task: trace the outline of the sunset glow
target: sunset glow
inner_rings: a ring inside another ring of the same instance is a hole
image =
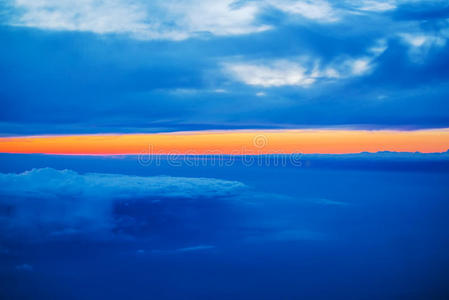
[[[185,154],[189,155],[218,154],[245,155],[287,153],[298,153],[337,154],[386,151],[407,152],[420,152],[427,153],[448,151],[449,147],[449,129],[439,129],[437,130],[400,131],[330,130],[282,130],[260,131],[214,131],[147,134],[77,135],[59,136],[19,137],[0,138],[0,153],[34,153],[80,155],[110,155],[147,153],[154,154]]]

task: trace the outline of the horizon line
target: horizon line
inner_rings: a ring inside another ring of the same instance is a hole
[[[66,155],[96,155],[100,156],[149,154],[151,155],[245,155],[294,154],[356,154],[364,152],[374,153],[387,151],[392,152],[444,153],[449,149],[449,128],[442,129],[422,129],[410,131],[386,130],[311,129],[236,130],[190,131],[150,133],[50,135],[30,136],[0,137],[0,153]]]

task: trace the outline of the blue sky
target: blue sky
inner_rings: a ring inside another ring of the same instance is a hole
[[[447,1],[376,1],[299,1],[277,0],[255,1],[134,1],[116,0],[112,1],[16,0],[1,3],[0,50],[0,100],[2,104],[0,115],[0,132],[4,135],[61,133],[148,132],[181,130],[263,128],[344,127],[357,128],[396,128],[405,129],[449,127],[448,105],[449,45],[449,6]]]

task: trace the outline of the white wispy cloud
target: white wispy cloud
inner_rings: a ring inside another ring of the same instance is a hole
[[[357,1],[357,8],[363,11],[383,12],[392,10],[396,9],[397,5],[396,1],[388,0],[379,1],[373,0],[367,0],[363,1]]]
[[[308,87],[321,80],[333,80],[342,79],[369,74],[375,65],[374,60],[387,49],[386,41],[378,41],[372,48],[368,49],[366,56],[358,57],[340,57],[329,63],[322,64],[319,58],[309,57],[304,57],[292,59],[255,61],[241,61],[227,62],[223,64],[223,72],[235,80],[242,82],[248,85],[266,87],[297,86],[304,87]]]
[[[18,17],[11,21],[12,25],[54,30],[84,31],[88,31],[101,34],[108,33],[133,33],[139,35],[148,34],[158,27],[157,22],[152,24],[146,21],[148,16],[145,9],[140,3],[133,1],[111,0],[107,1],[81,0],[77,1],[59,0],[13,0],[12,5],[19,10]]]
[[[273,7],[282,11],[289,14],[296,15],[303,17],[307,19],[315,20],[321,22],[333,22],[339,20],[339,13],[328,1],[320,0],[268,0],[267,3]]]
[[[266,0],[267,5],[290,15],[300,17],[322,23],[333,23],[345,19],[350,14],[363,14],[372,12],[377,13],[381,13],[393,10],[397,8],[398,4],[396,0],[355,0],[337,1],[315,0]],[[411,0],[402,0],[403,3]]]
[[[350,13],[384,12],[393,10],[403,3],[413,2],[413,0],[367,0],[359,1],[349,0],[339,3],[323,0],[272,0],[250,1],[224,0],[157,0],[151,1],[131,0],[7,0],[9,11],[13,12],[8,19],[7,24],[13,26],[31,27],[46,30],[91,32],[98,34],[125,34],[135,38],[147,40],[156,39],[181,40],[202,35],[206,33],[218,36],[224,36],[257,33],[272,29],[274,25],[270,24],[266,19],[264,24],[259,16],[268,9],[274,9],[294,17],[322,23],[330,23],[342,20]]]
[[[186,1],[167,1],[162,6],[167,13],[171,15],[172,21],[177,22],[178,27],[186,29],[188,35],[197,32],[208,32],[217,35],[237,35],[264,31],[272,28],[267,25],[260,25],[256,24],[256,17],[260,10],[260,5],[253,2],[244,3],[237,5],[234,0],[190,0]]]
[[[422,62],[427,56],[430,50],[444,47],[446,44],[449,37],[449,30],[445,29],[440,31],[431,33],[427,32],[409,33],[402,33],[398,35],[404,43],[409,47],[409,56],[412,61],[417,62]]]
[[[121,34],[129,34],[136,38],[143,39],[161,39],[182,40],[203,32],[207,32],[216,35],[236,35],[262,31],[270,29],[270,25],[256,24],[255,19],[260,10],[260,5],[251,2],[244,4],[236,5],[233,0],[185,0],[175,1],[171,0],[161,1],[157,0],[151,2],[132,0],[81,0],[77,1],[65,0],[12,0],[12,7],[17,9],[17,14],[10,20],[10,25],[30,27],[51,30],[82,31],[104,34],[116,33]]]
[[[366,73],[371,69],[370,60],[369,58],[360,58],[358,59],[350,60],[345,63],[350,64],[351,74],[356,76],[365,74]]]
[[[268,87],[275,87],[289,85],[307,86],[315,82],[316,79],[314,74],[309,74],[306,68],[299,64],[286,60],[278,60],[270,62],[264,64],[260,63],[233,63],[225,64],[225,70],[238,81],[241,81],[249,85]]]
[[[404,42],[405,42],[409,45],[414,48],[420,48],[432,46],[437,46],[441,47],[445,45],[446,40],[447,36],[440,34],[429,34],[421,33],[423,34],[403,33],[405,34],[400,34],[400,35]]]
[[[325,0],[272,0],[250,1],[222,0],[157,0],[151,1],[133,0],[7,0],[14,12],[10,18],[8,24],[14,26],[32,27],[46,30],[91,32],[98,34],[126,34],[138,39],[158,39],[181,40],[207,33],[218,36],[237,35],[255,33],[273,29],[272,25],[261,22],[258,17],[267,9],[275,9],[289,15],[318,22],[326,23],[338,21],[344,17],[345,13],[342,8],[336,8],[329,2]],[[387,10],[392,4],[375,1],[364,1],[360,9],[369,10]]]

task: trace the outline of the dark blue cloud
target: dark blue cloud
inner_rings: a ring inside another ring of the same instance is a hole
[[[29,242],[51,239],[93,236],[100,240],[112,238],[114,234],[125,236],[163,234],[169,228],[173,228],[175,223],[179,224],[191,222],[194,217],[186,212],[191,209],[195,214],[204,207],[219,207],[221,201],[230,201],[248,187],[238,181],[228,181],[209,178],[189,178],[162,176],[156,177],[143,177],[114,174],[89,173],[83,174],[68,170],[61,171],[50,168],[32,170],[18,174],[13,173],[5,174],[0,172],[0,218],[2,239],[17,239],[25,236]],[[188,223],[180,226],[189,227]]]
[[[320,209],[347,209],[351,204],[328,196],[306,195],[296,196],[278,191],[265,190],[259,186],[251,187],[237,180],[191,177],[150,176],[98,173],[80,173],[70,170],[58,170],[51,168],[43,168],[19,173],[0,173],[0,241],[16,250],[16,245],[59,243],[74,241],[94,243],[134,243],[145,245],[145,252],[177,253],[205,249],[197,245],[207,245],[207,249],[221,247],[231,239],[235,243],[257,243],[268,241],[322,240],[329,238],[328,234],[322,233],[319,228],[308,228],[308,223],[296,218],[301,211]],[[192,168],[184,165],[167,165],[169,173],[175,171],[192,175]],[[135,158],[110,159],[107,161],[119,168],[122,159],[127,171]],[[228,167],[220,167],[229,173],[246,165],[237,161]],[[198,172],[207,173],[218,167],[204,165]],[[93,157],[89,166],[96,163],[105,164]],[[161,171],[166,167],[158,165],[152,168]]]
[[[325,199],[304,199],[300,201],[289,197],[271,193],[260,193],[237,181],[208,178],[157,176],[132,176],[119,174],[89,173],[82,174],[69,170],[56,170],[52,168],[44,168],[18,173],[0,173],[0,239],[7,244],[35,244],[74,241],[72,240],[109,243],[133,241],[139,243],[151,242],[166,249],[152,248],[150,252],[180,253],[213,248],[208,243],[218,243],[227,238],[243,241],[283,240],[311,239],[322,235],[291,224],[295,215],[279,207],[281,203],[288,203],[292,206],[332,204],[339,203]],[[270,208],[283,213],[278,216],[266,220],[266,212]],[[193,244],[206,246],[188,246]]]

